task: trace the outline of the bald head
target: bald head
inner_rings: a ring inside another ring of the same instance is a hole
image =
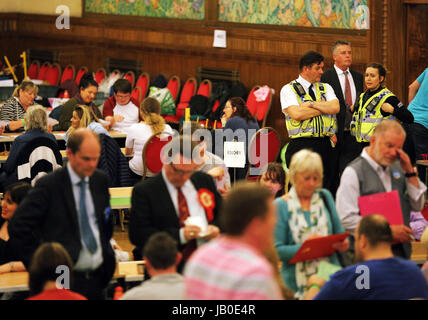
[[[376,247],[380,244],[391,244],[393,241],[392,232],[389,223],[386,218],[380,215],[376,214],[372,214],[361,219],[356,229],[356,233],[357,239],[363,235],[366,237],[371,247]]]
[[[86,128],[79,128],[71,134],[67,142],[67,154],[70,165],[75,173],[82,179],[93,174],[97,166],[100,155],[101,149],[99,138],[93,131]]]
[[[373,135],[379,137],[385,134],[394,133],[399,135],[406,136],[406,133],[402,126],[398,121],[394,120],[383,120],[376,126],[374,130]]]

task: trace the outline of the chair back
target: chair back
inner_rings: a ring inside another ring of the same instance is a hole
[[[78,70],[75,80],[78,87],[80,86],[80,81],[83,75],[88,72],[88,68],[85,66],[83,66]]]
[[[57,63],[55,63],[51,65],[46,74],[45,79],[49,84],[53,86],[57,86],[59,82],[61,75],[61,66]]]
[[[123,78],[128,80],[131,84],[131,88],[134,88],[135,82],[135,73],[132,71],[128,71],[123,77]]]
[[[63,163],[61,154],[58,146],[56,142],[46,137],[39,137],[26,144],[23,149],[19,152],[17,159],[17,175],[18,181],[25,181],[30,183],[34,186],[35,182],[40,178],[48,173],[61,167]]]
[[[171,93],[172,96],[175,103],[177,101],[179,90],[180,92],[180,78],[176,75],[172,75],[174,76],[171,76],[168,82],[167,87]]]
[[[142,99],[141,98],[141,88],[136,86],[133,90],[131,94],[131,97],[135,99],[141,104]]]
[[[37,80],[45,80],[46,75],[51,65],[49,62],[44,62],[40,68],[37,75]]]
[[[208,98],[211,96],[212,84],[210,80],[206,79],[202,81],[198,89],[197,94],[198,95],[202,95],[207,97]]]
[[[94,76],[95,81],[100,85],[103,80],[105,79],[106,75],[106,70],[103,68],[99,68],[96,72]]]
[[[143,165],[144,169],[143,174],[143,181],[147,175],[148,169],[153,173],[157,173],[161,171],[163,164],[161,158],[161,152],[162,148],[172,140],[172,134],[165,132],[156,133],[151,136],[148,140],[144,146],[142,155],[143,159]]]
[[[176,115],[179,119],[180,118],[184,115],[184,109],[188,107],[191,97],[195,95],[197,87],[197,83],[195,78],[193,77],[189,77],[184,85],[180,96],[180,101],[176,109]]]
[[[37,79],[38,74],[40,66],[40,62],[38,60],[34,60],[34,62],[33,60],[30,66],[29,65],[27,76],[28,74],[29,79]]]
[[[260,175],[261,169],[265,167],[268,163],[275,161],[278,155],[280,143],[279,136],[276,130],[270,127],[264,127],[259,130],[256,133],[252,138],[249,144],[248,153],[248,159],[250,164],[247,173],[247,179],[250,174],[253,175]],[[253,174],[253,172],[250,172],[252,168],[257,168],[258,174]]]
[[[73,80],[75,75],[75,66],[70,64],[66,66],[63,72],[61,77],[60,84],[61,85],[67,80]]]
[[[257,96],[256,98],[255,92],[263,87],[257,85],[252,88],[249,94],[247,100],[247,106],[251,114],[255,116],[261,127],[264,127],[266,122],[267,116],[269,112],[271,106],[272,100],[272,91],[270,88],[266,97],[263,101],[257,101]]]
[[[135,86],[140,88],[141,90],[141,100],[142,100],[146,97],[150,84],[150,77],[148,73],[146,72],[144,72],[140,74],[140,75]]]

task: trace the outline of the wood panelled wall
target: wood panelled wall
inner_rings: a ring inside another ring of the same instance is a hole
[[[59,61],[62,66],[72,63],[78,67],[85,64],[91,72],[104,65],[105,57],[137,60],[141,60],[143,70],[149,73],[152,78],[161,73],[167,77],[175,73],[184,81],[189,77],[195,75],[197,66],[212,67],[223,69],[236,69],[240,71],[241,80],[248,89],[257,84],[267,84],[275,90],[274,100],[267,124],[276,128],[281,134],[283,144],[287,139],[284,118],[280,108],[279,95],[282,86],[298,76],[298,62],[302,54],[309,50],[320,51],[326,58],[326,68],[332,67],[331,46],[336,40],[343,39],[351,42],[353,51],[353,68],[363,73],[365,64],[371,61],[379,61],[386,64],[389,70],[387,81],[388,87],[401,98],[405,94],[408,83],[402,80],[405,76],[404,51],[405,25],[396,26],[397,19],[404,19],[401,12],[404,6],[401,0],[370,1],[371,14],[370,18],[371,30],[363,31],[284,27],[223,23],[217,22],[216,13],[216,1],[208,1],[207,16],[205,21],[186,21],[127,17],[123,18],[91,15],[80,18],[71,18],[71,30],[57,30],[55,26],[56,16],[48,16],[17,14],[0,14],[0,38],[1,52],[6,54],[13,60],[19,60],[19,53],[28,48],[37,49],[51,49],[59,52]],[[222,29],[227,31],[227,48],[212,48],[214,29]]]

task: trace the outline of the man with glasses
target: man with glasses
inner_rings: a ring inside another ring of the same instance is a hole
[[[103,107],[103,116],[105,120],[110,122],[110,128],[115,130],[124,131],[131,125],[139,122],[140,118],[139,111],[139,102],[131,96],[132,89],[131,84],[127,79],[118,79],[113,85],[114,95],[106,100]]]
[[[176,136],[163,150],[162,158],[164,163],[162,171],[152,178],[143,181],[136,184],[133,190],[130,217],[129,234],[131,242],[136,246],[134,253],[135,258],[141,258],[143,247],[152,234],[160,231],[164,231],[171,235],[179,244],[179,249],[183,256],[183,260],[178,269],[182,270],[183,264],[197,247],[207,241],[217,237],[220,231],[217,225],[218,214],[222,201],[211,176],[197,170],[202,165],[203,161],[200,156],[198,142],[192,141],[190,136]]]

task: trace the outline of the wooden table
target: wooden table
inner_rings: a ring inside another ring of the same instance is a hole
[[[117,187],[115,188],[109,188],[110,196],[111,196],[110,203],[111,209],[119,209],[119,219],[122,232],[125,231],[124,224],[124,213],[123,209],[127,209],[131,208],[131,199],[133,187]]]
[[[425,247],[421,242],[415,241],[413,242],[412,243],[412,254],[410,260],[411,260],[417,264],[422,264],[426,262],[427,261],[428,253],[428,248]]]
[[[113,276],[112,282],[122,279],[126,282],[143,281],[144,279],[144,269],[145,261],[131,261],[129,262],[120,262],[116,264],[116,268],[115,272]],[[28,284],[28,280],[29,276],[28,272],[12,272],[8,273],[0,274],[0,293],[10,292],[27,291],[29,290]]]

